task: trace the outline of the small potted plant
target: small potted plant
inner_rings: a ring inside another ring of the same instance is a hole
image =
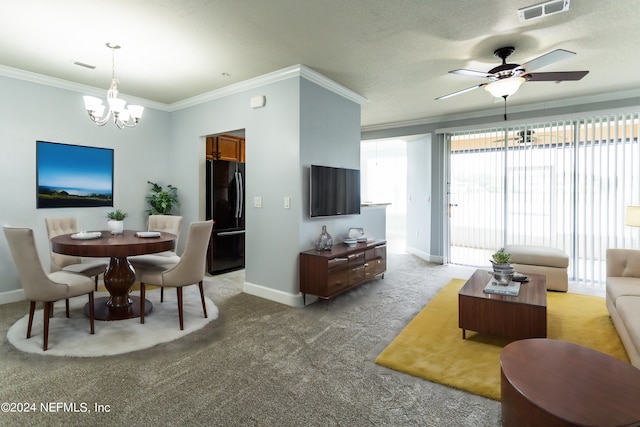
[[[117,209],[114,211],[108,212],[106,216],[109,220],[108,223],[108,227],[112,235],[113,234],[122,234],[124,229],[124,220],[127,216],[127,214],[119,209]]]
[[[492,275],[497,282],[502,285],[506,285],[510,283],[514,273],[514,267],[509,263],[511,256],[511,254],[505,252],[503,247],[492,255],[492,259],[490,260],[493,266],[493,273]]]
[[[509,261],[511,257],[511,254],[504,252],[504,248],[502,248],[496,252],[492,255],[492,262],[494,265],[497,264],[509,264]]]
[[[149,181],[148,182],[152,187],[149,194],[146,199],[151,208],[147,211],[152,215],[170,215],[173,207],[179,205],[177,193],[177,188],[171,185],[167,185],[167,190],[165,190],[159,185],[153,182]]]

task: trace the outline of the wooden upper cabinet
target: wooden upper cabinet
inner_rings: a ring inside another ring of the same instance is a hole
[[[207,159],[232,161],[237,162],[245,162],[245,138],[229,135],[220,135],[216,136],[210,136],[206,138],[206,155]]]

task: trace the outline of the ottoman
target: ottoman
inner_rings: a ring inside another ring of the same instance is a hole
[[[566,292],[568,289],[568,275],[567,270],[569,263],[569,259],[568,255],[559,249],[544,246],[526,245],[506,245],[504,251],[511,254],[510,262],[513,266],[516,272],[524,274],[541,274],[546,276],[547,289]]]

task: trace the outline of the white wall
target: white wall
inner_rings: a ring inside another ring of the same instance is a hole
[[[148,180],[166,184],[168,166],[170,161],[169,136],[169,113],[147,108],[138,127],[131,129],[120,130],[110,123],[100,128],[90,121],[83,106],[82,93],[0,76],[0,174],[0,180],[3,184],[0,212],[0,224],[33,228],[42,264],[48,272],[49,266],[49,250],[44,218],[51,216],[77,216],[81,229],[94,230],[106,230],[106,213],[112,208],[76,208],[36,209],[36,140],[109,148],[114,148],[114,205],[130,214],[125,224],[127,228],[142,229],[146,227],[145,212],[147,208],[145,197],[149,189]],[[11,292],[22,289],[3,232],[0,237],[0,294],[18,295]]]

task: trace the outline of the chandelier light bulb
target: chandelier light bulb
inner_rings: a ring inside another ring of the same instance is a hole
[[[126,127],[133,127],[137,125],[145,107],[138,105],[126,105],[126,101],[118,97],[118,90],[117,85],[118,81],[115,76],[115,50],[120,48],[119,44],[105,43],[112,51],[112,81],[107,94],[107,103],[109,108],[105,114],[106,107],[101,99],[93,96],[83,96],[84,104],[90,118],[96,125],[103,126],[111,119],[118,128],[123,129]]]

